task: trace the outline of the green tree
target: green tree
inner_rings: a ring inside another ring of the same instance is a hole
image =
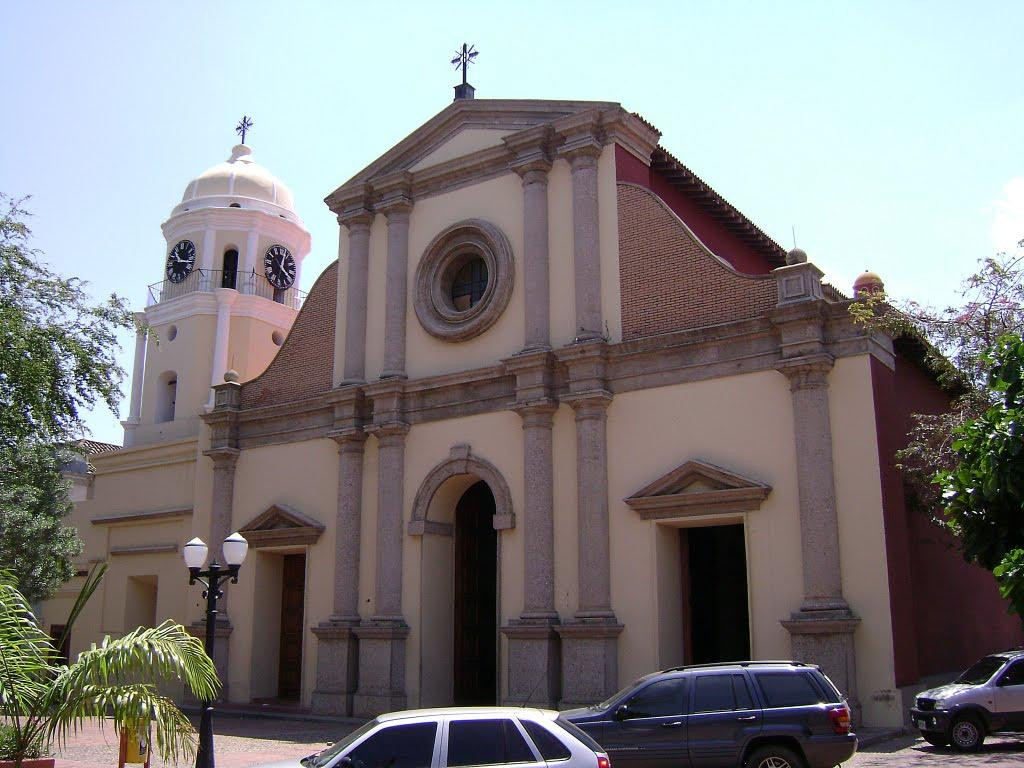
[[[0,466],[4,470],[0,475],[0,566],[17,574],[23,593],[31,600],[43,599],[73,574],[71,559],[82,550],[75,532],[60,524],[70,508],[60,469],[74,455],[70,449],[83,435],[82,414],[101,400],[116,410],[123,373],[116,362],[116,332],[134,325],[124,301],[115,296],[98,303],[91,300],[81,279],[60,277],[41,262],[41,254],[30,246],[31,234],[21,202],[0,194]]]
[[[958,537],[966,559],[993,571],[1004,597],[1010,600],[1011,610],[1024,620],[1024,343],[1019,336],[1007,335],[996,340],[990,353],[985,355],[989,366],[987,379],[988,391],[994,395],[995,402],[978,416],[954,428],[951,449],[954,466],[937,474],[936,481],[941,487],[947,524]]]
[[[47,750],[53,743],[60,745],[86,721],[112,718],[116,733],[151,721],[156,751],[167,762],[194,755],[197,739],[192,725],[172,701],[159,693],[158,684],[181,679],[200,700],[214,698],[220,685],[211,659],[207,656],[199,639],[188,634],[183,626],[168,621],[155,628],[139,628],[117,639],[107,638],[83,652],[70,664],[61,660],[54,642],[43,632],[11,573],[0,571],[0,717],[8,723],[8,736],[0,741],[9,750],[0,759],[10,759],[19,768],[26,757]],[[65,630],[68,634],[102,577],[105,566],[90,573],[72,609]]]

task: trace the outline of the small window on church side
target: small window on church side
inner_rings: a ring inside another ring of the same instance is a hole
[[[165,372],[160,376],[157,394],[157,405],[155,422],[160,423],[174,421],[177,381],[177,377],[175,372]]]

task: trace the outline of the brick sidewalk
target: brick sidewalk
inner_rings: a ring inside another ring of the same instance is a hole
[[[285,759],[302,757],[320,750],[354,729],[353,724],[315,722],[262,718],[237,718],[223,715],[214,719],[216,768],[242,768]],[[98,725],[88,724],[58,752],[56,768],[117,768],[118,742],[111,724],[101,729]],[[150,768],[168,768],[168,764],[163,763],[154,755]]]

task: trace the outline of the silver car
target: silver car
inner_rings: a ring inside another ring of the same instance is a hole
[[[1024,733],[1024,651],[1009,651],[984,657],[964,672],[952,683],[922,692],[917,696],[914,707],[910,710],[911,720],[926,741],[937,746],[951,746],[964,752],[979,749],[987,734],[1000,732]]]
[[[553,711],[510,707],[479,707],[412,710],[381,715],[322,752],[300,759],[267,764],[262,768],[466,768],[516,763],[518,768],[544,768],[549,761],[558,761],[566,768],[611,768],[605,751],[585,733]]]

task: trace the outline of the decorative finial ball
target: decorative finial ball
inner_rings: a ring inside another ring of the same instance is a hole
[[[230,383],[237,382],[239,378],[238,372],[233,369],[228,369],[224,374],[224,381]]]
[[[870,271],[866,271],[857,277],[853,284],[854,294],[855,297],[865,294],[884,293],[884,283],[878,274]]]
[[[806,253],[804,250],[795,247],[787,253],[786,260],[787,265],[792,265],[806,263],[808,258]]]

